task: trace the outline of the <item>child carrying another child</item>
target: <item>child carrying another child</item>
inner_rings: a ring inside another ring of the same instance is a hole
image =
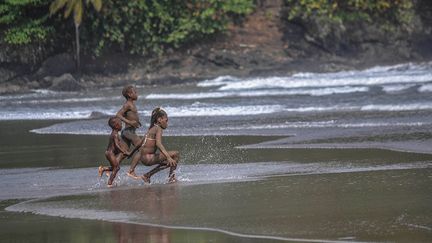
[[[108,125],[113,129],[110,135],[109,140],[108,146],[105,152],[105,155],[111,166],[107,167],[99,166],[98,173],[100,177],[105,172],[112,172],[109,178],[108,183],[108,187],[112,187],[113,182],[117,174],[120,169],[120,164],[123,159],[130,154],[125,145],[121,140],[118,134],[122,127],[121,120],[116,117],[111,117],[108,122]]]
[[[162,143],[162,136],[163,130],[168,127],[168,116],[166,112],[161,108],[157,106],[152,112],[149,129],[143,139],[142,146],[137,154],[135,154],[132,161],[132,165],[136,164],[141,161],[144,165],[148,166],[157,165],[154,169],[143,175],[142,178],[145,182],[150,183],[151,176],[160,171],[167,168],[170,168],[169,175],[169,182],[171,183],[176,181],[175,173],[174,172],[177,167],[179,160],[179,151],[167,151]],[[159,149],[160,153],[156,151]]]

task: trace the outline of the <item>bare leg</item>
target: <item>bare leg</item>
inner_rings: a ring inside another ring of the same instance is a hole
[[[108,186],[111,187],[114,180],[117,174],[120,169],[119,163],[124,156],[123,154],[119,154],[116,156],[112,153],[108,152],[107,151],[106,156],[112,166],[111,168],[112,172],[108,181]]]
[[[136,165],[137,167],[138,162],[134,162],[134,160],[132,160],[130,168],[127,174],[131,177],[135,179],[136,179],[140,178],[136,175],[135,171]]]
[[[109,167],[99,166],[98,171],[98,176],[101,177],[104,172],[105,172],[107,176],[109,176],[111,171],[113,170],[112,167]]]
[[[168,182],[171,183],[173,183],[177,181],[174,170],[177,168],[175,167],[171,167],[170,170],[169,174],[169,178]]]
[[[127,172],[128,176],[129,176],[135,179],[139,179],[140,177],[137,176],[135,172],[135,169],[139,161],[139,158],[137,161],[135,158],[135,156],[134,156],[131,163],[128,173]],[[142,140],[137,136],[132,139],[131,142],[135,148],[142,145],[143,140]],[[140,153],[140,150],[138,147],[137,155],[141,154]]]
[[[108,186],[112,185],[113,182],[117,174],[120,169],[120,167],[118,166],[114,167],[113,166],[113,170],[112,173],[109,178],[108,182]]]
[[[108,177],[109,175],[109,174],[112,170],[114,164],[113,163],[114,159],[115,161],[115,157],[114,153],[111,152],[113,151],[105,151],[105,156],[108,161],[109,162],[111,166],[109,167],[99,166],[98,170],[98,174],[100,178],[104,172],[105,172]]]
[[[98,170],[98,174],[100,178],[105,171],[106,176],[109,177],[110,177],[111,173],[113,170],[113,166],[109,167],[107,167],[99,166]],[[127,155],[121,154],[121,157],[120,154],[119,154],[117,158],[118,162],[119,165],[123,159],[127,157],[125,156]]]
[[[174,160],[176,161],[176,165],[170,167],[169,178],[169,183],[173,183],[177,181],[175,174],[175,169],[176,169],[180,159],[179,153],[176,151],[172,151],[172,154],[170,154],[173,159]]]
[[[169,166],[162,164],[160,164],[153,169],[142,176],[142,178],[146,183],[150,183],[150,180],[151,176],[160,171],[165,169],[169,167]]]
[[[135,174],[134,170],[139,161],[141,161],[141,150],[139,150],[133,157],[131,164],[131,166],[128,172],[127,173],[128,176],[134,179],[140,179],[140,177]]]
[[[150,166],[155,164],[159,164],[158,166],[153,169],[142,176],[142,178],[145,182],[150,183],[150,180],[151,176],[160,171],[167,168],[170,168],[169,177],[169,182],[171,183],[176,181],[174,170],[177,168],[177,165],[173,166],[169,166],[167,163],[167,157],[162,154],[158,155],[160,156],[155,156],[153,160],[151,161],[143,161],[143,163]],[[168,152],[170,155],[172,159],[176,161],[177,164],[179,160],[179,153],[176,151],[170,151]]]

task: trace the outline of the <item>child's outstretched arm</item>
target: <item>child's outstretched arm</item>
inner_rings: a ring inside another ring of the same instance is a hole
[[[116,116],[124,122],[136,128],[138,128],[141,124],[139,122],[135,121],[128,120],[124,115],[127,111],[131,110],[131,106],[127,101],[116,114]]]
[[[156,138],[156,145],[165,156],[166,156],[167,160],[169,166],[174,166],[176,165],[176,161],[173,159],[172,158],[165,148],[162,143],[162,128],[158,127],[157,128],[156,135],[155,140]]]

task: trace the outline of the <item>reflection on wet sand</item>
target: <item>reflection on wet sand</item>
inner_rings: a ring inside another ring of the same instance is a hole
[[[99,184],[94,165],[105,146],[106,139],[86,136],[37,135],[24,132],[36,125],[2,122],[5,136],[1,149],[3,156],[1,175],[3,186],[0,195],[6,198],[41,198],[35,201],[26,201],[17,205],[10,203],[1,219],[0,241],[11,242],[65,242],[251,242],[269,242],[277,239],[310,242],[312,238],[317,242],[327,241],[408,242],[431,242],[432,188],[431,155],[366,149],[362,150],[272,149],[264,148],[241,151],[241,160],[235,160],[231,154],[242,150],[229,147],[260,143],[269,139],[243,136],[211,137],[173,137],[166,139],[182,151],[195,151],[196,156],[189,154],[179,174],[182,180],[177,185],[165,185],[158,182],[149,186],[122,180],[120,186],[110,191]],[[58,168],[32,168],[37,166],[53,166]],[[217,158],[214,151],[222,151]],[[259,180],[248,180],[251,176]],[[68,196],[51,197],[64,194]]]
[[[178,204],[178,187],[175,185],[171,185],[167,186],[151,186],[138,189],[128,190],[113,190],[101,197],[101,199],[110,203],[109,207],[113,211],[134,212],[138,212],[145,217],[159,223],[170,222]],[[140,225],[120,224],[113,224],[113,231],[118,242],[152,242],[167,243],[171,242],[171,229],[160,227],[149,227]]]
[[[138,225],[131,224],[131,225],[120,223],[113,225],[113,231],[115,235],[116,242],[123,243],[146,242],[150,242],[167,243],[172,242],[171,237],[171,230],[169,229],[158,227],[149,227]]]

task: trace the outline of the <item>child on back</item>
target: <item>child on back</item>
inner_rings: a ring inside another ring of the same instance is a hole
[[[176,168],[179,161],[179,151],[167,151],[162,143],[162,136],[163,130],[168,127],[168,118],[167,114],[163,109],[158,107],[153,110],[151,115],[150,126],[143,140],[142,146],[137,154],[134,155],[132,162],[132,164],[136,164],[140,161],[147,166],[158,165],[153,169],[141,177],[145,182],[150,183],[151,176],[160,171],[167,168],[170,168],[169,175],[169,182],[175,182],[176,179],[174,171]],[[159,149],[160,153],[156,151]]]
[[[132,85],[129,85],[124,87],[121,94],[125,97],[126,101],[116,115],[120,119],[125,123],[125,128],[122,130],[121,135],[123,139],[129,147],[132,143],[136,147],[141,145],[140,142],[142,141],[136,133],[136,129],[142,125],[139,120],[138,111],[135,102],[138,97],[136,90]],[[136,179],[140,178],[134,172],[136,165],[132,163],[127,175]]]
[[[120,169],[120,163],[126,156],[130,154],[125,145],[121,140],[118,134],[122,127],[121,120],[116,117],[111,117],[108,122],[108,125],[113,129],[110,135],[109,140],[108,146],[105,152],[105,155],[111,166],[112,167],[107,167],[99,166],[98,173],[101,177],[103,173],[108,171],[112,172],[109,178],[108,183],[108,187],[112,187],[112,184],[117,174]]]

